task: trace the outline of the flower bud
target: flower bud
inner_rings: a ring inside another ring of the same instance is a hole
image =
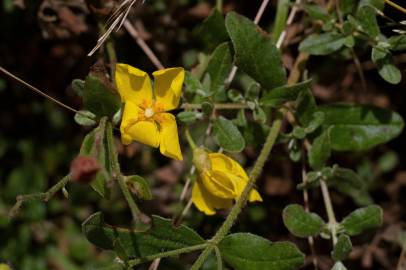
[[[196,148],[193,152],[193,162],[195,166],[199,172],[202,172],[206,170],[211,170],[211,160],[210,162],[209,156],[206,150],[202,148]]]
[[[96,158],[88,156],[77,156],[72,162],[70,168],[70,172],[72,180],[83,183],[90,183],[94,178],[99,170],[101,169],[99,164]]]

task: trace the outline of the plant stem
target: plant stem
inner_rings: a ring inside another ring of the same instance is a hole
[[[389,0],[384,0],[387,4],[404,13],[406,13],[406,9]]]
[[[216,0],[216,6],[217,10],[221,13],[223,9],[223,0]]]
[[[249,180],[240,197],[235,204],[231,210],[225,221],[212,239],[211,242],[216,245],[226,236],[233,225],[242,209],[247,202],[249,195],[251,191],[254,187],[256,181],[262,170],[275,143],[282,125],[282,115],[279,111],[277,116],[273,123],[264,145],[260,153],[250,174]],[[207,258],[207,257],[211,252],[214,246],[208,246],[201,254],[197,260],[192,267],[191,270],[195,270],[199,269]]]
[[[246,109],[250,107],[245,103],[216,103],[218,104],[213,104],[214,109],[217,110],[231,110]],[[191,110],[196,109],[201,110],[203,105],[199,104],[183,103],[185,104],[182,104],[181,108],[187,110]]]
[[[111,79],[113,82],[114,83],[115,78],[114,73],[115,75],[115,65],[117,61],[117,58],[114,46],[112,39],[107,39],[106,44],[106,49],[108,60],[108,61],[110,68],[110,73]],[[105,33],[106,31],[103,22],[99,22],[98,25],[100,33]]]
[[[117,180],[121,189],[122,192],[130,208],[131,212],[134,222],[138,222],[139,221],[143,222],[142,218],[144,215],[138,207],[133,198],[130,191],[129,190],[124,178],[124,176],[120,175],[117,178]]]
[[[197,148],[197,147],[190,133],[190,132],[189,128],[186,128],[185,132],[186,138],[189,144],[193,151],[194,150]]]
[[[69,174],[64,177],[47,191],[43,193],[30,194],[22,195],[17,196],[15,205],[13,206],[9,212],[9,219],[13,219],[19,212],[22,206],[25,202],[36,200],[40,200],[44,202],[47,202],[52,197],[61,189],[71,180],[70,174]]]
[[[127,262],[129,270],[133,267],[145,262],[148,261],[154,260],[154,259],[167,257],[174,256],[199,250],[203,249],[209,246],[211,244],[207,243],[203,243],[205,244],[201,244],[183,248],[178,249],[170,251],[160,253],[148,256],[138,259],[130,260]]]
[[[335,246],[337,242],[337,224],[334,211],[331,200],[329,192],[327,185],[324,180],[321,180],[320,183],[323,199],[327,213],[329,226],[331,231],[333,246]]]
[[[107,121],[106,126],[106,130],[107,148],[109,159],[111,163],[110,165],[112,169],[112,176],[116,179],[125,198],[129,206],[134,222],[138,222],[139,221],[143,223],[147,223],[149,219],[146,215],[144,215],[135,202],[129,189],[125,181],[125,177],[121,173],[121,171],[118,159],[118,154],[114,145],[113,130],[111,121]]]

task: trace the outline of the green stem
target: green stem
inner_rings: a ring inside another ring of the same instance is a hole
[[[324,180],[320,181],[320,185],[325,206],[328,218],[328,221],[332,237],[333,246],[335,246],[337,242],[337,224],[334,211],[331,200],[328,188]]]
[[[131,212],[134,222],[138,222],[139,221],[143,223],[147,222],[146,217],[141,211],[135,202],[129,189],[126,183],[125,178],[121,173],[120,165],[118,159],[118,154],[114,145],[113,130],[112,123],[109,121],[107,121],[106,126],[106,131],[107,147],[108,155],[113,176],[117,181],[124,196],[130,208]]]
[[[243,109],[247,109],[250,107],[245,103],[216,103],[218,104],[213,104],[213,108],[216,110],[234,110]],[[183,104],[182,104],[181,108],[187,110],[191,110],[195,109],[200,110],[202,109],[202,105],[200,104],[195,104],[185,103]]]
[[[215,246],[226,236],[233,225],[242,209],[247,202],[249,195],[251,191],[254,187],[256,181],[262,170],[275,143],[282,125],[282,115],[279,111],[277,117],[274,121],[266,140],[264,145],[260,153],[250,174],[249,180],[240,197],[234,206],[231,210],[227,218],[215,235],[211,241]],[[211,252],[214,246],[209,246],[202,253],[194,264],[191,269],[194,270],[198,270],[202,265],[207,258],[207,257]]]
[[[197,147],[190,133],[190,131],[188,127],[187,126],[185,132],[186,138],[189,144],[193,151],[194,150],[197,148]]]
[[[216,6],[217,10],[221,13],[223,9],[223,0],[216,0]]]
[[[13,219],[19,212],[22,206],[25,202],[36,200],[40,200],[44,202],[47,202],[51,198],[68,183],[71,179],[71,178],[69,174],[64,177],[47,191],[43,193],[30,194],[22,195],[17,196],[15,205],[12,208],[9,212],[9,219]]]
[[[124,176],[120,175],[116,178],[118,182],[122,192],[130,208],[131,212],[134,222],[140,222],[138,221],[144,222],[143,219],[144,215],[138,207],[133,198],[130,191],[129,190],[124,178]]]
[[[183,248],[178,249],[147,256],[144,257],[139,259],[130,260],[127,262],[128,266],[128,269],[132,269],[132,267],[133,267],[146,262],[147,261],[151,261],[155,259],[160,258],[175,256],[185,253],[187,253],[203,249],[209,246],[209,243],[203,243],[205,244],[201,244]]]
[[[113,82],[114,83],[115,78],[114,73],[115,75],[115,65],[117,62],[117,57],[112,39],[108,39],[106,43],[106,49],[109,65],[110,63],[110,73],[111,79]],[[105,33],[106,30],[102,21],[98,23],[99,30],[101,33]]]

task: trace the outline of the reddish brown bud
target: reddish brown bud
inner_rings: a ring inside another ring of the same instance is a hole
[[[83,183],[89,183],[93,180],[97,173],[100,169],[100,166],[96,158],[88,156],[77,156],[72,162],[70,168],[70,172],[72,179],[72,180]]]

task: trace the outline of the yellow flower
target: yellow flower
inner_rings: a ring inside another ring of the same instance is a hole
[[[227,209],[232,207],[234,200],[239,198],[249,179],[243,168],[233,159],[221,153],[208,153],[204,150],[199,148],[194,151],[194,163],[199,173],[199,176],[193,187],[192,196],[192,201],[196,207],[207,215],[211,215],[215,214],[216,209]],[[254,189],[250,192],[248,200],[251,202],[258,201],[262,201],[261,195]]]
[[[171,158],[182,160],[182,154],[180,148],[177,128],[175,116],[167,112],[178,107],[185,74],[183,68],[170,68],[154,72],[154,91],[152,88],[150,77],[143,71],[125,64],[116,64],[115,78],[117,87],[124,105],[124,110],[120,130],[123,144],[129,144],[133,141],[137,141],[156,148],[159,147],[162,154]]]

